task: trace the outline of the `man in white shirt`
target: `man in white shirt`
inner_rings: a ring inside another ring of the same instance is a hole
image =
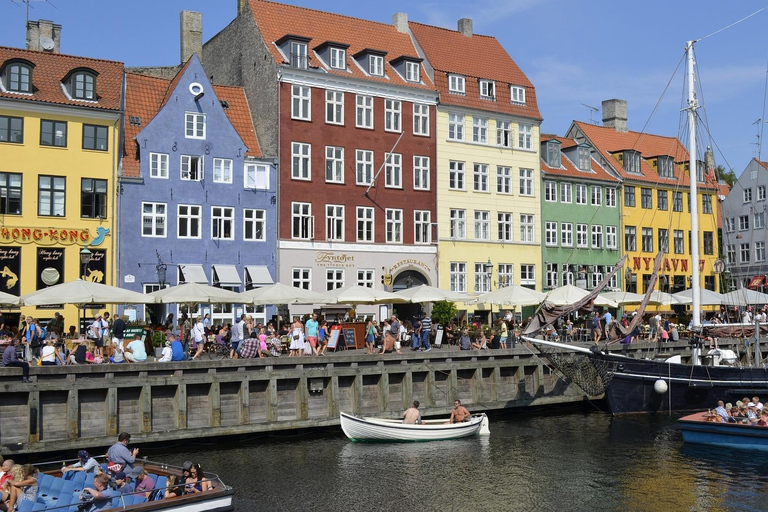
[[[235,323],[231,329],[231,336],[230,340],[231,346],[230,358],[237,359],[238,357],[237,350],[239,345],[242,341],[244,337],[244,325],[247,315],[242,313],[240,319],[236,319]]]

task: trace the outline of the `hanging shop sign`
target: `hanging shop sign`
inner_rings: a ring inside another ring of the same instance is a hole
[[[21,291],[21,247],[12,247],[0,247],[0,291],[14,295],[19,296]]]

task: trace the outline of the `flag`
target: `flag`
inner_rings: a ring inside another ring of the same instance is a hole
[[[718,180],[717,179],[714,168],[710,168],[706,176],[705,181],[708,182],[715,182]]]

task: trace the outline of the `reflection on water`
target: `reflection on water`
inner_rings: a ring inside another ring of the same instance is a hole
[[[215,446],[199,445],[162,453],[151,453],[151,458],[180,463],[187,459],[201,462],[204,468],[219,473],[225,483],[235,486],[237,510],[303,510],[332,511],[365,510],[611,511],[615,510],[646,511],[767,510],[768,466],[763,455],[684,445],[674,418],[637,416],[614,418],[602,413],[564,415],[541,413],[491,419],[491,437],[416,444],[370,444],[349,442],[340,432],[256,441],[251,443],[224,441]]]

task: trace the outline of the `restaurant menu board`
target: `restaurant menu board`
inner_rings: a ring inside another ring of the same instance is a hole
[[[341,328],[338,326],[332,326],[329,336],[329,339],[327,344],[327,348],[334,350],[337,348],[339,337],[341,333]]]
[[[0,247],[0,291],[18,296],[20,295],[21,285],[20,281],[21,273],[21,247]]]
[[[349,347],[356,348],[355,328],[345,328],[342,329],[346,346]]]

